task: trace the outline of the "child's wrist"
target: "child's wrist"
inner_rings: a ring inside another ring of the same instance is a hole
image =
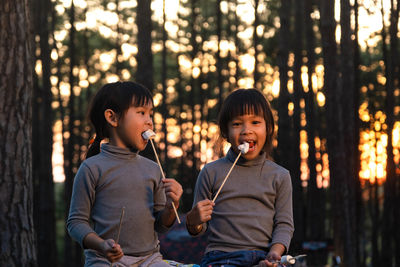
[[[196,234],[202,231],[203,225],[204,224],[190,224],[189,220],[186,220],[186,226],[189,232],[193,234]]]

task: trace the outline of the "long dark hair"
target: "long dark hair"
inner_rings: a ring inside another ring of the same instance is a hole
[[[272,110],[270,105],[268,101],[262,93],[259,90],[251,88],[253,89],[238,89],[229,94],[225,100],[222,106],[219,114],[218,123],[222,137],[226,139],[228,136],[228,124],[233,118],[247,114],[254,114],[263,117],[266,123],[266,141],[264,145],[263,149],[269,157],[273,147],[273,142],[275,126],[274,121]]]
[[[143,106],[147,104],[153,104],[153,99],[149,90],[140,84],[133,82],[115,82],[106,84],[99,90],[92,100],[88,114],[89,120],[94,127],[96,136],[93,142],[87,151],[86,158],[96,155],[100,152],[100,143],[105,138],[109,138],[108,124],[104,116],[105,110],[110,109],[114,111],[118,116],[119,118],[123,118],[127,110],[132,106],[138,107],[139,106]]]

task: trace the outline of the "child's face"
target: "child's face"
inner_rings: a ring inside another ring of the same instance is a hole
[[[263,148],[266,141],[266,123],[264,117],[253,114],[247,114],[245,115],[236,117],[231,120],[228,125],[228,141],[231,143],[232,147],[236,153],[239,153],[238,146],[244,142],[248,142],[250,146],[249,150],[246,154],[242,155],[246,160],[250,160],[254,159],[259,155]]]
[[[152,119],[153,113],[153,108],[152,104],[146,104],[148,105],[138,107],[132,106],[129,108],[123,118],[119,120],[118,125],[116,128],[116,134],[115,138],[118,146],[125,148],[129,147],[140,151],[144,150],[146,146],[148,141],[143,138],[142,135],[143,132],[149,129],[153,129],[153,123]]]

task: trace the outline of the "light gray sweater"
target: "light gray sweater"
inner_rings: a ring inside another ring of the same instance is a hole
[[[104,239],[117,239],[119,223],[122,207],[125,207],[125,213],[122,223],[119,242],[125,255],[136,256],[149,255],[158,250],[159,244],[157,232],[164,232],[169,229],[162,225],[160,215],[165,206],[166,198],[161,179],[161,173],[156,163],[139,155],[132,151],[107,144],[102,144],[100,153],[84,161],[81,165],[75,177],[67,226],[70,236],[83,246],[83,240],[87,234],[94,232]]]
[[[247,161],[240,157],[215,202],[212,218],[200,234],[205,232],[206,228],[210,231],[206,252],[217,250],[228,252],[243,250],[266,250],[273,244],[278,243],[283,244],[288,250],[294,229],[292,210],[292,190],[290,174],[287,170],[266,158],[265,152],[253,160]],[[237,156],[231,148],[225,157],[213,162],[206,164],[200,173],[196,183],[193,207],[199,201],[206,199],[213,199],[221,184]]]

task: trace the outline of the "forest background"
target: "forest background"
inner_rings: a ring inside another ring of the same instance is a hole
[[[341,266],[400,266],[400,211],[397,207],[400,202],[400,157],[399,18],[400,2],[395,0],[263,0],[129,0],[2,0],[0,4],[0,174],[0,266],[82,266],[82,250],[66,233],[65,225],[74,175],[83,159],[93,133],[86,119],[86,111],[92,95],[105,83],[120,80],[134,80],[147,86],[154,94],[156,144],[165,172],[183,185],[184,192],[179,210],[181,217],[190,209],[197,175],[204,164],[218,158],[228,149],[227,144],[219,140],[216,119],[221,102],[228,93],[237,88],[256,88],[262,91],[272,104],[277,126],[273,157],[276,162],[290,170],[292,178],[295,230],[290,253],[294,255],[303,252],[306,246],[318,247],[315,259],[310,257],[308,266],[323,266],[327,264],[326,253],[340,257]],[[154,159],[153,151],[146,149],[143,154]]]

